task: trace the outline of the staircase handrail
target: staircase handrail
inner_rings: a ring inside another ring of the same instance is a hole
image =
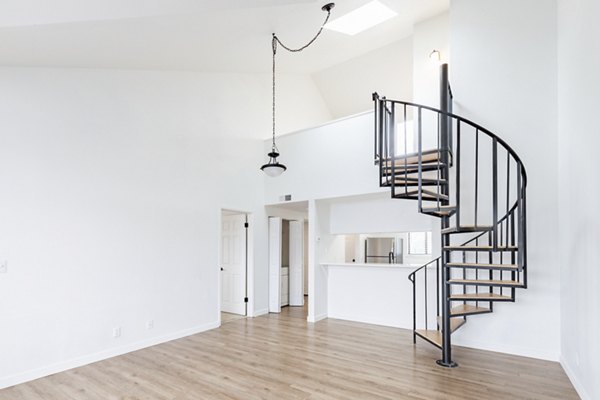
[[[476,129],[493,139],[494,139],[506,149],[519,164],[521,168],[523,179],[523,188],[527,187],[527,172],[521,159],[512,147],[506,143],[503,139],[484,127],[468,119],[452,113],[443,111],[432,107],[416,103],[382,98],[375,92],[373,95],[373,99],[419,108],[425,109],[455,119]]]

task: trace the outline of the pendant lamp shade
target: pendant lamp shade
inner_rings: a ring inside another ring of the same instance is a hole
[[[279,155],[279,153],[274,150],[268,154],[270,158],[268,163],[263,165],[261,168],[261,170],[271,177],[276,177],[281,175],[287,168],[285,165],[281,164],[276,160]]]

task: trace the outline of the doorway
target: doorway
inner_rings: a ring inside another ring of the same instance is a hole
[[[220,260],[221,287],[220,294],[220,307],[222,323],[245,317],[248,313],[248,214],[226,210],[221,210]]]
[[[304,220],[290,220],[279,217],[269,217],[269,312],[281,313],[281,308],[287,306],[304,306],[305,302],[304,280],[305,260],[305,249]]]

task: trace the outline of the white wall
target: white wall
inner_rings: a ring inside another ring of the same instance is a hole
[[[451,4],[451,41],[452,57],[450,65],[451,80],[456,102],[455,112],[482,124],[507,141],[522,158],[529,176],[528,197],[528,224],[529,290],[518,290],[516,304],[499,304],[494,307],[494,315],[475,318],[453,336],[455,344],[554,360],[558,360],[560,351],[560,305],[557,221],[558,209],[556,179],[558,172],[556,160],[557,146],[556,8],[554,1],[536,0],[480,1],[454,0]]]
[[[270,88],[268,76],[164,72],[1,68],[0,73],[0,188],[0,259],[8,261],[8,272],[0,275],[2,330],[0,334],[0,387],[217,326],[218,320],[218,271],[219,217],[221,208],[252,212],[256,240],[253,248],[255,285],[251,291],[254,312],[267,308],[266,220],[263,205],[263,175],[258,168],[264,161],[263,138],[270,130]],[[281,113],[281,125],[291,127],[300,120],[309,121],[321,112],[306,105],[319,103],[308,91],[299,94],[307,104]],[[114,340],[111,330],[120,325],[122,336]],[[154,320],[154,329],[146,330],[148,320]],[[302,88],[306,81],[291,85]]]
[[[438,50],[441,55],[441,63],[450,61],[450,17],[449,12],[447,12],[414,25],[413,36],[413,98],[415,103],[426,105],[439,108],[439,64],[431,60],[429,56],[433,50]]]
[[[373,51],[313,74],[313,78],[329,108],[334,118],[338,118],[373,109],[372,93],[376,92],[391,99],[410,101],[412,97],[412,86],[413,82],[412,67],[412,39],[408,37]]]
[[[440,219],[418,213],[418,202],[413,200],[392,199],[389,192],[363,196],[358,196],[331,201],[330,234],[366,233],[389,233],[414,231],[439,230]]]
[[[560,221],[559,236],[560,244],[558,253],[561,266],[561,300],[562,320],[561,361],[582,399],[600,399],[600,367],[598,363],[600,356],[600,313],[598,309],[600,302],[600,273],[597,250],[600,239],[600,218],[595,209],[600,193],[597,174],[592,162],[596,157],[600,142],[596,116],[600,107],[600,41],[600,29],[597,18],[600,13],[600,3],[595,0],[582,0],[570,1],[558,0],[558,34],[559,154]]]
[[[287,166],[288,170],[276,179],[265,177],[265,204],[279,203],[282,195],[290,194],[293,201],[345,196],[384,191],[378,187],[378,169],[373,162],[373,117],[372,112],[336,121],[314,128],[283,136],[277,138],[277,145],[281,154],[279,161]],[[270,141],[264,141],[265,153],[270,147]]]
[[[309,257],[308,276],[308,293],[309,299],[307,320],[310,322],[316,322],[327,317],[327,272],[325,268],[320,265],[320,261],[325,257],[328,251],[328,247],[331,242],[332,236],[324,235],[321,233],[327,231],[327,227],[329,223],[329,208],[327,203],[313,200],[309,200],[309,230],[308,237],[309,241],[308,250]],[[323,235],[326,240],[321,240]]]

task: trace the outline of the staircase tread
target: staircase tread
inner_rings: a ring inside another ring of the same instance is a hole
[[[518,265],[512,264],[503,264],[481,263],[468,263],[454,262],[450,262],[446,264],[451,267],[468,268],[484,268],[497,269],[518,270]]]
[[[451,308],[451,316],[459,316],[471,314],[488,313],[492,311],[489,308],[479,307],[467,304],[463,304]]]
[[[423,210],[431,211],[438,210],[452,210],[456,209],[456,206],[452,205],[441,205],[437,207],[423,207]]]
[[[450,321],[451,328],[450,330],[452,334],[454,332],[466,323],[466,320],[462,318],[452,318]],[[440,315],[438,318],[437,316],[437,321],[441,329],[443,323],[443,319]]]
[[[511,280],[496,280],[466,279],[450,279],[448,283],[457,284],[467,284],[480,285],[501,286],[523,286],[522,282]]]
[[[451,216],[455,214],[455,210],[440,211],[434,210],[428,211],[430,210],[424,210],[422,213],[430,215],[441,216],[439,217]]]
[[[403,155],[396,155],[393,159],[396,163],[403,163],[405,162],[409,164],[412,163],[418,163],[419,157],[419,152],[416,152]],[[436,162],[440,158],[440,154],[437,149],[435,150],[422,151],[421,161],[425,163],[432,162]],[[389,163],[392,161],[392,158],[383,159],[383,163]]]
[[[454,251],[468,251],[472,250],[477,251],[479,250],[484,251],[492,251],[494,246],[484,245],[463,245],[461,246],[445,246],[443,250]],[[497,251],[516,251],[519,249],[515,246],[499,246]]]
[[[422,199],[425,200],[432,200],[437,201],[439,195],[439,200],[447,200],[448,196],[441,194],[437,195],[437,193],[422,189],[422,194],[423,192]],[[408,191],[403,191],[399,193],[396,193],[395,197],[397,198],[401,198],[404,196],[417,196],[418,198],[419,191],[417,190],[412,190]]]
[[[450,297],[451,300],[459,300],[470,299],[487,300],[487,299],[494,300],[512,300],[511,296],[506,296],[495,293],[468,293],[466,294],[452,294]]]
[[[437,197],[435,198],[439,197],[442,199],[449,199],[449,197],[450,196],[439,193],[424,189],[422,189],[422,191],[424,194],[428,194],[430,196]]]
[[[440,348],[442,347],[443,339],[442,334],[440,331],[436,330],[416,330],[415,333],[417,333],[419,336]]]
[[[404,174],[396,174],[395,179],[396,182],[400,181],[402,182],[406,182],[416,184],[418,184],[418,178],[409,177],[405,177]],[[447,180],[443,179],[429,178],[422,178],[422,179],[421,183],[425,184],[426,183],[433,183],[437,184],[438,183],[443,184],[447,183]],[[390,174],[390,179],[384,179],[387,181],[392,182],[391,176]]]
[[[486,225],[462,225],[458,227],[454,226],[448,228],[442,229],[441,233],[460,233],[481,232],[492,231],[492,226]]]
[[[394,164],[389,163],[385,163],[381,168],[388,170],[394,169],[409,170],[414,170],[416,174],[418,172],[419,164],[417,163],[411,163],[397,162]],[[429,171],[438,170],[446,166],[446,163],[423,163],[421,165],[424,172],[427,170]],[[403,171],[397,173],[405,173]]]

